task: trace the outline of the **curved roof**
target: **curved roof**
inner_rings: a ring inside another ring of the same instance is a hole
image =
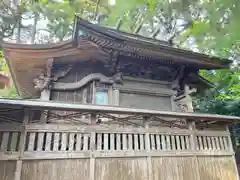
[[[131,56],[137,59],[153,60],[162,62],[168,64],[174,64],[182,66],[189,66],[198,69],[209,69],[228,68],[228,66],[231,61],[215,57],[211,57],[201,54],[179,49],[172,47],[166,42],[155,40],[153,39],[127,33],[93,24],[80,18],[76,17],[76,20],[74,34],[72,39],[68,41],[56,44],[29,45],[5,43],[3,45],[5,56],[8,62],[13,79],[21,97],[26,98],[37,98],[41,94],[34,88],[33,79],[40,75],[42,73],[46,71],[46,68],[48,59],[52,59],[59,62],[63,61],[65,62],[69,61],[100,60],[107,59],[109,51],[104,51],[104,49],[113,50],[117,50],[125,56]],[[79,34],[79,31],[84,32],[84,35]]]

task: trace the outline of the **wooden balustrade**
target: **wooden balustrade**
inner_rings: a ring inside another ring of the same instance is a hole
[[[107,126],[95,125],[96,126],[83,127],[85,126],[63,125],[32,124],[19,127],[13,127],[6,129],[3,125],[0,129],[0,150],[1,154],[4,159],[17,159],[19,151],[21,146],[24,146],[24,151],[22,159],[40,159],[44,158],[48,159],[65,158],[86,158],[90,157],[90,151],[92,151],[96,157],[100,156],[122,156],[147,156],[150,154],[154,156],[164,156],[169,154],[175,156],[180,156],[185,155],[189,156],[200,155],[232,155],[230,144],[227,132],[211,131],[192,131],[179,129],[163,128],[152,128],[144,129],[134,128],[130,129],[122,127],[116,127],[111,129]],[[192,132],[195,138],[196,150],[190,149],[193,145],[190,140],[191,136]],[[24,129],[25,133],[25,144],[19,144],[21,135]],[[146,142],[149,142],[149,146],[150,152],[148,149]],[[149,133],[149,137],[145,135]]]

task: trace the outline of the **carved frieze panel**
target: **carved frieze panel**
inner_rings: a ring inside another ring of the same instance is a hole
[[[145,60],[140,61],[132,59],[126,58],[128,57],[121,56],[118,66],[119,71],[123,73],[123,75],[129,76],[142,78],[149,79],[165,81],[172,82],[176,76],[177,70],[176,68],[168,66],[163,66],[161,63],[152,61],[143,61]]]

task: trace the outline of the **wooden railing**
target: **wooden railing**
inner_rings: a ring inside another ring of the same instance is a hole
[[[109,127],[99,126],[90,126],[90,127],[66,125],[35,125],[33,124],[19,127],[6,128],[2,126],[0,129],[0,145],[1,159],[46,159],[71,158],[90,158],[90,153],[96,157],[116,157],[155,156],[187,156],[224,155],[234,155],[230,147],[229,136],[228,132],[211,131],[193,131],[177,129],[163,128],[165,129],[157,128],[148,129],[142,128],[134,128],[130,129],[118,127],[110,130]],[[20,157],[20,152],[23,147],[22,155]],[[193,150],[194,144],[196,148]],[[193,137],[193,141],[190,139]]]

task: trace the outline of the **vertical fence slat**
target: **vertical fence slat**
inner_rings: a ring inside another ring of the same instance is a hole
[[[61,151],[66,151],[67,143],[67,133],[62,133],[61,146]]]
[[[109,142],[108,138],[108,134],[106,133],[104,133],[104,150],[108,150],[108,143],[109,145],[108,141]]]
[[[42,151],[43,147],[44,135],[44,133],[40,132],[39,131],[38,136],[37,147],[37,151]]]
[[[173,135],[171,135],[171,148],[172,150],[176,150],[176,145],[175,136]]]
[[[88,148],[90,138],[88,134],[84,134],[83,145],[83,150],[88,150],[89,146]]]
[[[221,148],[220,144],[219,137],[215,137],[216,147],[219,151]]]
[[[209,137],[210,139],[210,141],[212,145],[212,149],[214,149],[215,151],[216,147],[215,137]]]
[[[117,142],[116,147],[117,150],[121,150],[121,134],[117,133],[119,134],[116,134],[117,138],[116,136],[116,144]]]
[[[126,138],[127,134],[123,133],[125,134],[122,134],[122,139],[123,143],[122,141],[123,145],[123,150],[126,150],[127,148],[127,136]]]
[[[150,142],[151,146],[150,146],[152,150],[155,150],[156,147],[155,142],[154,136],[156,136],[154,134],[150,134]]]
[[[200,136],[198,136],[199,149],[202,150],[203,150],[203,146],[202,137]]]
[[[82,147],[82,143],[83,145],[82,140],[82,134],[81,133],[77,133],[76,140],[76,151],[81,151]]]
[[[128,149],[131,150],[133,149],[133,145],[132,138],[133,137],[132,134],[128,134]]]
[[[183,150],[187,149],[186,148],[186,145],[184,136],[180,136],[181,148]]]
[[[165,135],[161,135],[161,138],[162,150],[166,150],[166,146]]]
[[[1,146],[1,151],[7,151],[8,142],[10,133],[8,132],[3,132]]]
[[[139,145],[138,138],[138,134],[134,134],[134,148],[135,150],[139,150]]]
[[[223,137],[224,147],[225,150],[229,150],[228,141],[228,137]]]
[[[34,132],[30,132],[29,135],[28,149],[28,151],[33,151],[34,150],[34,146],[36,133]]]
[[[224,146],[223,137],[219,137],[220,147],[221,150],[224,150]]]
[[[45,151],[50,151],[51,147],[52,139],[52,133],[48,133],[50,132],[46,133],[46,140]]]
[[[60,137],[60,133],[54,133],[54,139],[53,143],[54,141],[53,146],[53,151],[58,151],[59,149],[59,143]]]
[[[203,140],[204,149],[206,149],[204,150],[208,149],[207,142],[207,137],[206,136],[202,136]]]
[[[70,133],[69,138],[69,151],[73,151],[74,149],[75,137],[75,133]]]
[[[190,141],[189,136],[185,136],[186,149],[189,150],[190,148]]]
[[[145,145],[144,135],[142,134],[139,135],[140,139],[140,150],[144,150],[144,143]]]
[[[157,150],[160,150],[161,149],[161,145],[160,136],[159,134],[156,134],[156,146]]]
[[[181,148],[180,141],[180,137],[178,136],[176,136],[176,146],[177,150],[180,150]]]
[[[169,135],[166,135],[167,146],[167,150],[171,150],[171,146],[170,137]]]
[[[19,135],[19,133],[17,132],[13,132],[12,134],[10,147],[11,151],[16,151],[17,147],[17,143]]]
[[[115,149],[115,135],[116,134],[112,133],[110,135],[110,149],[113,150]]]
[[[102,135],[103,134],[99,133],[97,135],[97,150],[102,150]]]
[[[207,137],[207,145],[208,149],[212,149],[211,138],[209,137]]]

